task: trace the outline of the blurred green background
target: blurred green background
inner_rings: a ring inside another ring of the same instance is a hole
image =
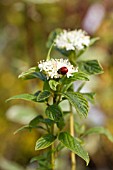
[[[49,33],[56,28],[71,29],[77,29],[81,28],[85,30],[93,37],[100,37],[100,40],[94,45],[82,56],[83,58],[98,59],[104,68],[104,74],[92,77],[85,90],[89,89],[96,92],[96,101],[94,106],[92,106],[86,123],[90,126],[102,125],[108,128],[113,135],[113,1],[111,0],[36,0],[0,0],[0,170],[35,170],[37,165],[36,163],[30,164],[29,162],[32,157],[37,155],[40,153],[34,151],[35,142],[43,131],[22,132],[16,135],[12,134],[16,129],[29,122],[36,114],[44,111],[43,106],[23,101],[13,101],[5,104],[6,99],[14,95],[27,92],[31,93],[41,88],[41,81],[25,81],[18,79],[18,75],[23,71],[27,70],[29,67],[37,65],[38,60],[45,59],[47,51],[46,44]],[[77,158],[78,164],[78,170],[113,170],[113,144],[109,142],[107,138],[94,135],[86,139],[86,148],[89,152],[91,159],[89,166],[85,168],[85,163],[81,159]],[[62,170],[65,168],[70,170],[70,154],[66,151],[64,151],[57,161],[57,169]],[[54,57],[58,52],[53,52]]]

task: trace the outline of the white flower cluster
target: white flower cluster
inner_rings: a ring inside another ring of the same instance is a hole
[[[84,49],[85,46],[89,46],[90,42],[90,38],[86,33],[86,32],[80,29],[81,30],[77,30],[69,31],[63,30],[63,32],[62,32],[58,35],[57,36],[54,42],[55,42],[55,46],[60,49],[66,49],[67,51],[70,50],[79,50],[77,51]]]
[[[40,61],[40,64],[39,62],[38,66],[41,72],[42,70],[43,72],[47,77],[47,79],[52,78],[52,79],[55,78],[55,79],[60,78],[64,75],[66,75],[68,79],[70,76],[73,76],[72,72],[73,73],[78,71],[78,68],[74,68],[68,60],[69,59],[50,59],[52,60],[44,61]]]

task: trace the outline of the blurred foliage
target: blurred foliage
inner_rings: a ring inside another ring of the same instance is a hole
[[[0,71],[0,126],[1,124],[0,133],[0,162],[4,163],[8,167],[0,166],[1,170],[10,170],[10,167],[6,160],[11,161],[13,166],[14,162],[21,165],[20,169],[29,169],[28,165],[31,158],[39,153],[34,151],[33,147],[37,139],[40,135],[41,131],[33,131],[30,133],[26,131],[22,132],[15,136],[13,133],[17,128],[21,126],[21,121],[15,122],[11,116],[13,113],[18,114],[16,110],[10,108],[16,105],[20,108],[29,106],[31,110],[34,109],[31,114],[32,118],[34,113],[42,113],[44,108],[40,105],[33,105],[35,104],[21,101],[16,101],[6,104],[5,100],[10,97],[19,93],[34,92],[38,89],[41,89],[42,85],[40,81],[22,81],[17,78],[20,73],[26,70],[31,66],[35,66],[40,59],[44,59],[47,51],[46,46],[47,37],[52,30],[56,28],[74,29],[79,28],[85,29],[84,20],[89,9],[96,4],[102,5],[104,12],[104,16],[95,32],[90,35],[100,37],[100,40],[89,50],[82,56],[88,58],[89,55],[100,60],[104,68],[104,74],[97,77],[99,78],[92,77],[93,84],[89,82],[88,86],[97,93],[95,106],[98,111],[98,116],[95,112],[90,116],[94,121],[94,114],[99,123],[100,113],[104,118],[103,125],[107,127],[113,135],[113,60],[113,0],[83,0],[62,0],[52,1],[48,0],[41,3],[37,0],[0,0]],[[87,141],[89,147],[91,158],[90,166],[85,169],[90,170],[100,170],[98,169],[112,170],[113,166],[113,144],[103,137],[101,139],[101,143],[98,137],[92,136]],[[70,158],[65,157],[65,150],[64,153],[57,161],[58,166],[60,159],[67,159],[67,165],[61,165],[63,167],[57,168],[60,170],[68,167],[69,165]],[[78,159],[78,170],[83,169],[83,162]],[[91,27],[95,27],[95,22],[98,21],[98,16],[95,21]],[[90,124],[90,117],[88,121],[89,126],[93,125],[96,123]],[[53,52],[55,56],[59,55],[57,52]],[[10,116],[7,116],[9,111],[10,110]],[[29,168],[31,170],[34,165],[33,166]],[[13,170],[19,169],[17,167]],[[96,14],[92,14],[93,17]]]

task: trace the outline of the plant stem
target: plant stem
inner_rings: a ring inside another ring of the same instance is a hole
[[[52,169],[50,170],[54,170],[55,164],[55,160],[54,147],[54,141],[51,146],[51,161]],[[52,127],[51,126],[51,131],[54,136],[54,123]]]
[[[75,137],[74,136],[74,116],[72,110],[72,106],[70,103],[70,112],[71,110],[70,115],[70,132],[71,136]],[[76,158],[75,153],[71,152],[71,170],[76,170]]]
[[[50,58],[50,54],[52,50],[54,43],[54,41],[49,49],[46,60],[50,60],[51,56]]]

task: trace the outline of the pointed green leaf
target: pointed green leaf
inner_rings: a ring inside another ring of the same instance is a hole
[[[35,78],[38,78],[42,80],[42,81],[46,81],[47,79],[45,75],[41,72],[34,72],[33,75]]]
[[[17,99],[21,99],[29,101],[36,101],[36,96],[35,96],[32,94],[19,94],[21,95],[17,95],[10,98],[5,101],[7,102],[11,100]]]
[[[94,37],[96,38],[92,38],[90,41],[90,46],[94,44],[94,43],[100,39],[99,37]]]
[[[55,104],[48,106],[45,112],[46,114],[50,119],[56,121],[54,122],[59,122],[61,118],[62,119],[63,118],[63,114],[59,106]]]
[[[37,116],[33,119],[30,121],[29,126],[35,126],[39,123],[42,122],[43,118],[43,116],[39,115]]]
[[[82,116],[86,118],[88,114],[88,103],[86,99],[85,99],[81,93],[75,92],[66,92],[68,93],[63,93],[63,94],[75,108],[77,112],[80,116],[81,117]]]
[[[78,140],[70,135],[68,132],[62,132],[60,133],[58,138],[60,142],[62,142],[63,145],[73,152],[86,161],[86,162],[88,166],[89,161],[89,157],[88,154],[83,148]]]
[[[109,130],[103,127],[95,127],[91,128],[85,132],[83,136],[84,136],[92,134],[100,134],[105,135],[112,143],[113,141],[113,136],[109,131]]]
[[[31,127],[28,126],[30,125],[26,125],[24,126],[23,126],[15,131],[14,134],[14,135],[20,132],[25,130],[29,130],[30,132],[31,128]]]
[[[26,71],[21,73],[21,74],[17,77],[25,80],[29,79],[38,78],[42,80],[42,81],[46,81],[47,79],[45,75],[41,72],[40,71],[38,67],[33,67],[31,68]]]
[[[99,74],[103,73],[103,69],[102,68],[97,60],[88,60],[86,61],[80,61],[77,63],[80,71],[84,72],[85,73],[90,75],[95,74]]]
[[[62,150],[65,146],[60,142],[56,147],[56,151],[58,152]]]
[[[50,119],[46,118],[42,120],[42,123],[44,123],[48,125],[49,126],[53,125],[54,123],[54,121]]]
[[[37,97],[40,93],[42,91],[38,91],[34,93],[34,97],[35,95]]]
[[[72,77],[66,78],[68,77],[66,77],[62,79],[61,80],[64,85],[65,83],[65,85],[78,80],[83,80],[88,81],[89,79],[88,80],[88,75],[82,72],[75,72]]]
[[[48,38],[47,44],[46,44],[48,48],[50,48],[54,41],[57,35],[61,33],[62,31],[62,29],[58,28],[56,29],[50,33],[49,37]]]
[[[94,103],[94,99],[95,93],[93,92],[89,93],[81,93],[89,102]]]
[[[38,155],[38,156],[31,159],[30,162],[31,163],[35,161],[39,162],[38,163],[38,169],[41,170],[51,170],[52,165],[51,164],[51,160],[50,162],[51,158],[51,151],[49,150],[50,151],[46,151],[42,153],[40,154],[42,155]]]
[[[45,118],[44,119],[42,115],[39,115],[35,117],[35,118],[30,121],[29,126],[32,128],[40,128],[44,130],[48,130],[46,129],[41,126],[36,126],[40,123],[43,123],[49,126],[51,126],[54,122],[52,120]]]
[[[60,118],[58,122],[56,122],[58,128],[61,130],[63,129],[65,125],[64,118],[62,116],[61,120]]]
[[[39,150],[44,149],[48,147],[55,141],[56,137],[55,136],[51,134],[48,134],[38,139],[36,143],[35,150]]]
[[[33,74],[38,68],[37,67],[33,67],[31,68],[26,71],[21,73],[18,77],[19,78],[24,79],[24,80],[36,78]]]
[[[76,134],[79,134],[80,135],[84,133],[85,129],[85,125],[81,125],[77,122],[74,122],[74,126]]]
[[[39,156],[34,156],[36,157],[31,158],[30,163],[32,163],[39,160]]]
[[[33,128],[37,128],[42,129],[47,131],[48,130],[41,126],[36,126],[32,125],[34,126],[30,125],[26,125],[24,126],[23,126],[15,131],[14,134],[14,135],[22,131],[27,130],[31,131]]]
[[[39,94],[36,99],[37,102],[42,102],[49,98],[49,96],[52,94],[48,91],[46,90],[44,91],[39,93]]]
[[[49,83],[50,88],[54,91],[58,90],[57,89],[57,86],[60,84],[58,82],[54,80],[50,80]]]
[[[47,118],[43,118],[43,116],[41,115],[39,115],[37,116],[29,122],[29,126],[33,128],[34,127],[38,127],[39,128],[39,126],[37,126],[37,124],[42,123],[43,123],[50,126],[55,122],[53,121],[52,120]]]

